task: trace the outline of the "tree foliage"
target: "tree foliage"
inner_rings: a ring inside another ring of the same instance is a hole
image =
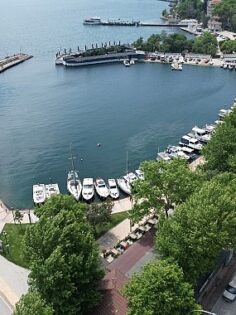
[[[236,241],[235,228],[236,230],[236,214],[235,210],[236,198],[236,175],[227,173],[215,177],[210,181],[205,183],[200,190],[196,192],[183,204],[176,209],[173,216],[168,220],[163,220],[159,222],[157,238],[156,243],[158,251],[163,258],[173,258],[183,270],[187,281],[194,284],[205,274],[212,271],[216,263],[216,259],[222,249],[227,248],[235,247]]]
[[[229,116],[224,119],[224,123],[218,126],[211,139],[203,151],[204,157],[205,155],[206,161],[205,168],[209,171],[224,172],[228,171],[236,173],[236,110],[234,110]]]
[[[29,292],[21,297],[20,301],[17,303],[13,315],[53,315],[54,313],[52,307],[46,304],[46,303],[37,292],[33,291]]]
[[[208,32],[204,32],[201,36],[195,38],[193,46],[193,52],[197,53],[208,54],[215,56],[217,52],[218,43],[217,42],[216,37],[212,34]]]
[[[96,226],[98,225],[105,224],[111,221],[111,215],[113,204],[111,201],[105,201],[107,202],[99,203],[93,203],[89,205],[87,210],[86,212],[86,216],[88,221],[91,225],[93,228],[95,234],[96,232]]]
[[[178,15],[181,19],[190,19],[188,18],[200,20],[203,12],[204,10],[204,5],[203,1],[199,0],[181,0],[176,7],[175,10]]]
[[[194,191],[200,184],[202,180],[201,174],[197,172],[192,172],[185,161],[181,159],[175,159],[169,162],[161,160],[159,161],[146,161],[141,164],[141,168],[145,174],[145,180],[136,182],[134,189],[134,200],[136,200],[133,208],[130,212],[131,219],[135,222],[139,221],[143,216],[149,213],[150,209],[154,209],[159,214],[164,212],[167,218],[168,216],[168,210],[185,201]]]
[[[52,305],[56,315],[65,314],[85,314],[87,310],[95,305],[99,300],[99,295],[97,289],[97,285],[103,274],[99,262],[98,250],[89,224],[86,219],[83,205],[76,203],[70,196],[55,196],[53,199],[49,200],[36,213],[40,213],[38,222],[28,227],[25,238],[25,252],[30,261],[30,285],[39,292],[46,302]]]
[[[232,31],[236,31],[236,4],[235,0],[222,0],[221,2],[217,4],[214,8],[214,14],[219,16],[221,20],[223,27],[223,28],[228,29]]]
[[[193,290],[190,284],[185,282],[182,270],[176,264],[168,262],[164,260],[154,260],[154,261],[144,266],[143,271],[133,276],[130,282],[126,286],[124,291],[128,301],[129,310],[128,315],[176,315],[189,314],[192,310],[197,308],[193,295]]]

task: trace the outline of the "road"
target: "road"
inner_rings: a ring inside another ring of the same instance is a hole
[[[1,297],[0,295],[0,314],[3,315],[12,315],[13,311],[12,310],[8,305]]]
[[[232,302],[226,302],[220,295],[220,297],[217,301],[212,310],[212,312],[216,313],[218,315],[235,315],[236,313],[236,301]]]

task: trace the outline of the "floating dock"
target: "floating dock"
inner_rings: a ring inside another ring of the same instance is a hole
[[[23,53],[19,53],[12,56],[5,57],[4,59],[0,60],[0,73],[5,71],[6,70],[23,62],[27,60],[32,58],[34,56],[30,55],[24,54]]]

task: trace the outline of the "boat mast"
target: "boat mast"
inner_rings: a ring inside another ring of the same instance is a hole
[[[74,182],[75,187],[77,184],[75,175],[75,171],[74,160],[75,158],[72,154],[72,143],[70,146],[70,158],[68,159],[71,159],[72,165],[73,176]]]
[[[126,153],[126,176],[128,173],[128,150]]]

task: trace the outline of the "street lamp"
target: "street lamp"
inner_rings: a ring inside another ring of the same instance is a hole
[[[204,310],[192,310],[191,313],[194,312],[199,312],[210,315],[218,315],[215,313]]]

